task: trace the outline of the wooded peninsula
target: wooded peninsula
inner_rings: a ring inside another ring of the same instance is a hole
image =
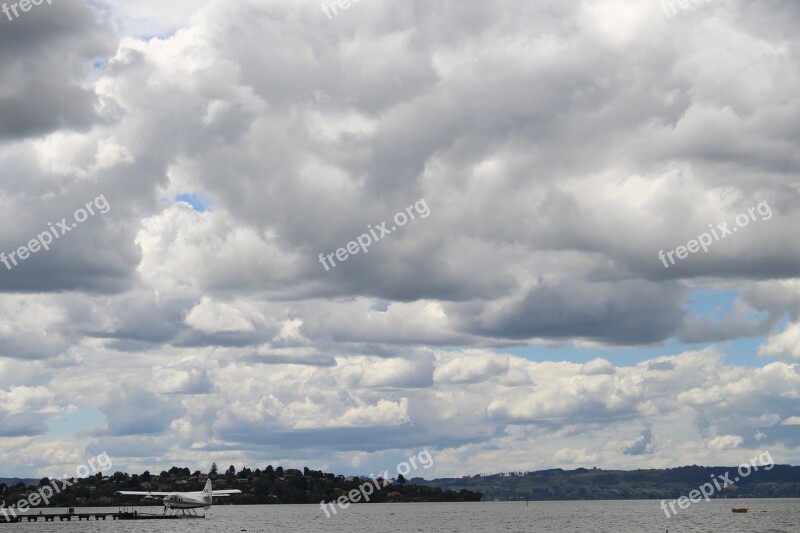
[[[401,474],[396,478],[381,480],[382,489],[375,492],[370,502],[454,502],[475,501],[676,499],[714,478],[734,474],[737,467],[705,467],[694,465],[668,469],[610,470],[580,468],[573,470],[553,469],[528,472],[514,472],[426,480],[422,478],[405,479]],[[358,487],[368,478],[333,474],[306,468],[302,470],[268,466],[264,470],[245,468],[238,470],[232,466],[220,473],[215,464],[207,474],[178,467],[155,474],[148,472],[130,475],[122,472],[106,475],[102,473],[79,480],[52,498],[49,507],[137,505],[143,504],[142,497],[122,497],[114,493],[121,490],[176,492],[200,491],[208,478],[212,479],[215,489],[239,489],[243,494],[224,499],[226,504],[318,504],[322,501],[332,501]],[[761,469],[714,494],[713,498],[800,498],[800,466],[776,465],[769,470]],[[39,480],[22,480],[0,479],[0,498],[9,505],[51,481],[46,478]],[[158,500],[149,503],[160,505]]]

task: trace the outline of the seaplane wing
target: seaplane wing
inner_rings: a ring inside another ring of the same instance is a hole
[[[240,494],[242,493],[241,490],[235,489],[231,489],[233,490],[213,490],[212,492],[212,496],[215,497],[226,497],[231,495]]]
[[[164,492],[137,491],[116,491],[115,494],[123,495],[128,496],[145,496],[162,497],[167,496],[174,493]]]

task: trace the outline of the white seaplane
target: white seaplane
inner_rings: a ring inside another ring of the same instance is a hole
[[[171,510],[179,510],[186,514],[193,514],[195,509],[203,508],[207,510],[213,505],[213,498],[222,497],[226,497],[236,494],[241,494],[241,491],[237,489],[225,490],[213,490],[210,478],[206,483],[203,491],[197,492],[163,492],[141,491],[116,491],[115,494],[126,496],[142,496],[154,498],[161,498],[165,508],[164,510],[165,514],[168,507]]]

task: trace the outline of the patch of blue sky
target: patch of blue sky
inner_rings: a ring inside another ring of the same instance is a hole
[[[180,201],[185,202],[192,206],[193,209],[198,212],[206,212],[210,207],[211,203],[209,199],[203,195],[198,193],[180,193],[175,198],[176,202]]]
[[[690,312],[693,318],[707,317],[714,322],[721,322],[724,317],[733,312],[735,302],[740,296],[739,292],[731,290],[723,291],[708,289],[695,289],[687,300],[685,306]],[[748,314],[748,320],[753,323],[760,322],[769,316],[764,312],[752,312]]]
[[[705,316],[716,322],[721,320],[724,316],[732,312],[734,303],[739,296],[738,291],[723,291],[708,289],[695,289],[691,294],[685,303],[685,307],[690,311],[693,318],[697,318]]]
[[[582,348],[576,347],[570,343],[556,346],[514,346],[497,349],[498,352],[513,354],[529,360],[538,362],[551,361],[566,361],[576,363],[584,363],[597,358],[606,359],[616,366],[629,366],[634,365],[640,361],[651,359],[665,355],[676,355],[684,351],[698,349],[694,347],[689,347],[676,341],[670,340],[662,345],[650,347],[602,347]]]
[[[673,338],[659,345],[640,347],[602,347],[582,348],[576,347],[569,343],[559,346],[517,346],[498,348],[494,351],[515,355],[535,362],[556,361],[564,361],[583,364],[596,358],[604,358],[616,366],[632,366],[642,361],[656,358],[660,356],[672,356],[691,351],[701,351],[712,346],[723,354],[727,363],[739,366],[754,367],[764,366],[766,360],[757,357],[758,347],[767,340],[763,337],[755,337],[714,343],[700,343],[692,344],[682,343]]]
[[[70,414],[60,417],[52,418],[47,421],[48,430],[48,437],[55,438],[74,438],[78,432],[85,430],[102,422],[105,418],[102,412],[95,407],[87,407]]]
[[[143,41],[148,42],[153,39],[165,41],[175,36],[178,30],[174,29],[170,29],[160,33],[145,33],[136,35],[136,38]]]
[[[751,337],[728,341],[723,343],[718,343],[719,348],[726,354],[726,359],[729,363],[741,366],[748,366],[752,367],[763,366],[773,360],[772,358],[758,358],[758,348],[767,341],[767,337]]]

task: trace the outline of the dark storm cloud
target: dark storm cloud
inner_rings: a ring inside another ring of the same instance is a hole
[[[648,370],[659,371],[670,371],[675,369],[675,364],[670,361],[661,361],[657,362],[648,362]]]
[[[609,283],[588,283],[581,280],[554,284],[545,283],[528,291],[520,300],[497,304],[488,304],[480,308],[465,308],[461,318],[471,333],[500,338],[524,339],[533,338],[569,338],[578,337],[618,344],[644,344],[658,342],[670,337],[682,322],[685,312],[682,306],[681,290],[678,286],[660,285],[637,281]]]
[[[160,434],[169,428],[172,421],[186,414],[186,408],[180,400],[172,396],[165,396],[157,395],[133,385],[125,385],[114,390],[115,394],[110,396],[103,405],[98,406],[105,416],[105,424],[101,427],[95,429],[93,433],[98,436],[108,435],[113,437]]]
[[[281,355],[268,355],[255,354],[238,358],[236,360],[245,363],[259,365],[299,365],[325,367],[331,367],[336,366],[336,362],[335,358],[321,354]]]
[[[136,265],[140,258],[140,251],[134,242],[135,238],[134,227],[124,219],[126,210],[122,197],[113,193],[114,186],[109,184],[104,186],[77,184],[66,191],[56,193],[57,187],[53,186],[50,190],[8,191],[4,201],[8,207],[0,216],[6,224],[0,229],[2,248],[7,263],[0,268],[0,290],[7,292],[55,292],[81,289],[98,293],[118,292],[131,286]],[[38,239],[42,243],[47,233],[49,244],[22,260],[8,258],[13,252],[18,254],[19,247],[28,247],[31,240]],[[88,217],[82,223],[75,216],[81,211]],[[90,216],[85,204],[91,204],[94,214]],[[25,184],[32,189],[36,188],[36,178],[33,184]]]
[[[81,86],[90,73],[93,59],[106,57],[114,51],[117,41],[108,24],[98,20],[98,14],[80,0],[59,0],[51,4],[44,3],[10,21],[3,14],[0,18],[0,70],[5,73],[4,80],[0,81],[0,142],[47,134],[56,130],[78,129],[85,130],[98,119],[95,109],[98,100],[94,90]]]
[[[57,334],[53,334],[44,338],[35,334],[27,336],[22,335],[6,336],[0,338],[0,356],[31,361],[43,359],[48,359],[56,356],[66,350],[71,343],[65,338]]]
[[[141,436],[123,436],[119,437],[111,436],[103,436],[89,443],[86,448],[90,451],[87,455],[96,453],[96,450],[102,450],[106,451],[113,461],[115,471],[132,471],[132,469],[126,466],[120,458],[145,458],[149,459],[156,455],[164,454],[169,452],[169,447],[163,442],[148,434]],[[176,457],[173,464],[183,464],[185,462]]]
[[[777,324],[779,317],[760,320],[750,320],[746,317],[732,316],[734,317],[726,317],[722,323],[716,323],[707,317],[701,317],[692,320],[688,320],[678,336],[681,342],[694,343],[714,342],[740,338],[753,337],[767,335]]]
[[[363,450],[367,452],[373,452],[388,449],[408,449],[419,448],[430,444],[433,435],[424,435],[407,425],[393,426],[384,426],[377,425],[368,427],[337,428],[281,431],[252,428],[219,426],[218,430],[228,438],[252,445],[266,445],[286,449],[309,449],[331,451]],[[436,435],[437,446],[452,447],[460,446],[476,441],[471,437],[448,436]]]
[[[208,332],[195,329],[186,325],[186,315],[197,302],[191,299],[173,298],[160,303],[153,295],[136,292],[107,300],[94,311],[95,321],[105,314],[119,317],[113,328],[105,331],[90,330],[85,333],[97,338],[112,339],[116,341],[111,347],[132,351],[139,349],[148,350],[167,344],[184,347],[221,346],[236,347],[257,345],[269,341],[276,332],[272,328],[264,327],[252,332]]]
[[[173,341],[174,346],[192,347],[209,346],[223,346],[236,347],[253,346],[268,341],[271,337],[264,332],[253,334],[249,333],[229,332],[207,333],[186,329],[179,333]]]
[[[158,304],[152,295],[142,294],[133,294],[109,301],[107,305],[101,305],[96,311],[96,315],[108,314],[119,318],[108,331],[91,331],[86,333],[94,337],[113,339],[120,343],[120,347],[128,346],[134,350],[137,346],[159,346],[172,341],[183,327],[183,314],[190,303],[186,300],[174,299],[162,305]]]
[[[40,417],[31,417],[29,413],[23,413],[6,415],[0,412],[0,437],[38,436],[46,433],[48,429],[44,418]]]

